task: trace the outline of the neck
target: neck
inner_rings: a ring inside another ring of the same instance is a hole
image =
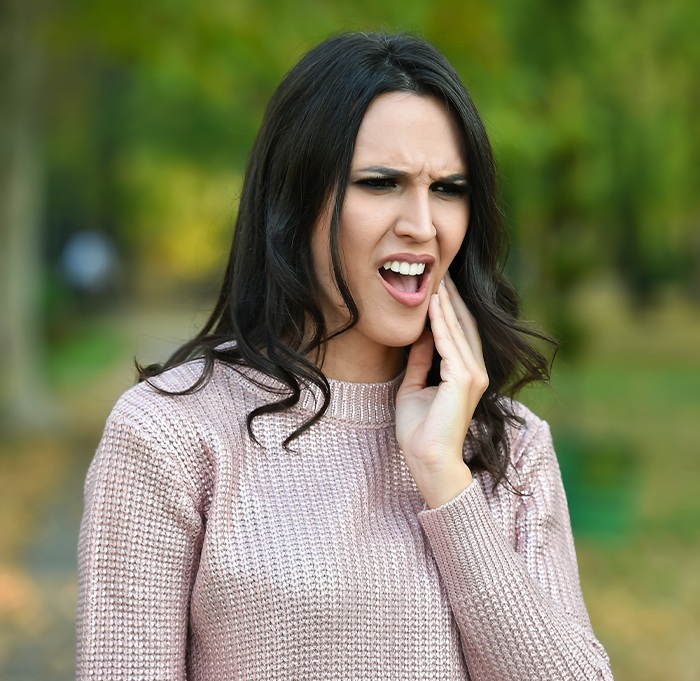
[[[390,381],[397,376],[403,370],[405,362],[404,349],[400,347],[377,346],[370,351],[366,348],[359,352],[355,351],[351,342],[345,342],[342,335],[328,342],[325,347],[325,352],[322,356],[320,367],[328,378],[343,381],[357,383],[374,383]]]

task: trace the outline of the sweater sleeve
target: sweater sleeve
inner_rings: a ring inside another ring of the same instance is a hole
[[[78,548],[79,588],[77,623],[77,679],[143,680],[147,679],[182,680],[186,678],[186,648],[189,600],[198,560],[202,521],[193,499],[192,490],[181,468],[172,457],[144,435],[139,423],[128,415],[112,413],[86,479],[85,506]]]
[[[582,597],[566,499],[549,429],[545,422],[539,422],[534,432],[526,432],[525,442],[513,445],[520,450],[516,466],[525,485],[525,495],[516,498],[514,544],[507,537],[487,501],[492,484],[488,476],[479,475],[463,493],[443,506],[421,512],[419,516],[443,580],[459,630],[472,681],[541,680],[611,681],[612,674],[606,653],[593,634]]]

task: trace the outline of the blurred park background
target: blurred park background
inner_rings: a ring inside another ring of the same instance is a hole
[[[435,42],[457,66],[486,121],[500,164],[503,203],[513,238],[509,271],[523,295],[528,315],[562,340],[551,387],[532,390],[522,397],[552,424],[571,506],[584,592],[596,632],[609,650],[618,681],[691,680],[700,678],[700,273],[700,4],[681,0],[442,0],[324,0],[179,0],[1,0],[0,10],[0,679],[66,681],[74,675],[75,546],[82,507],[82,483],[105,419],[117,396],[134,382],[133,357],[144,363],[163,359],[198,328],[210,310],[226,254],[245,161],[270,94],[283,75],[307,48],[338,29],[416,30]]]

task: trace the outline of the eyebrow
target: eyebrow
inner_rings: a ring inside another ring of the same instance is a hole
[[[397,178],[400,179],[408,177],[409,173],[392,168],[380,165],[373,165],[359,169],[354,172],[372,173],[384,176]],[[455,183],[464,182],[465,184],[468,180],[468,176],[463,173],[455,173],[450,175],[440,178],[440,182]]]

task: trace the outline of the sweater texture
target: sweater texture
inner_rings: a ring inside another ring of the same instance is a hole
[[[315,388],[304,388],[300,404],[285,413],[258,417],[252,424],[259,443],[248,438],[246,416],[253,408],[279,398],[276,382],[251,369],[217,365],[210,381],[196,394],[166,396],[144,382],[125,392],[113,410],[85,483],[85,508],[79,544],[78,679],[227,681],[277,679],[540,681],[612,679],[607,655],[593,634],[582,598],[565,496],[547,424],[516,403],[526,426],[510,429],[511,457],[510,480],[523,494],[517,495],[481,471],[463,493],[443,506],[428,510],[402,458],[395,437],[395,397],[401,378],[386,383],[360,384],[330,380],[332,400],[323,418],[284,449],[282,442],[318,408],[322,396]],[[198,378],[202,363],[192,362],[161,375],[153,382],[169,391],[185,390]],[[471,458],[467,439],[464,458]]]

